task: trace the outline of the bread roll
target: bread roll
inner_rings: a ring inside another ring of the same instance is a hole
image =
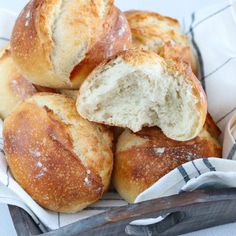
[[[55,90],[48,88],[34,85],[30,82],[25,79],[19,72],[15,64],[12,59],[9,44],[0,52],[0,98],[1,96],[0,103],[0,118],[5,119],[21,102],[30,97],[34,94],[38,92],[56,92]]]
[[[131,47],[131,33],[126,19],[122,12],[115,7],[112,0],[99,0],[95,1],[89,0],[84,1],[76,0],[53,1],[47,0],[31,0],[26,6],[18,18],[12,33],[11,42],[13,57],[21,72],[27,79],[38,85],[54,88],[78,88],[83,81],[98,63],[122,50],[125,50]]]
[[[109,125],[130,128],[133,132],[137,132],[146,126],[159,126],[166,136],[175,140],[184,141],[189,140],[197,136],[201,130],[205,122],[207,110],[207,103],[204,91],[200,83],[193,73],[188,65],[178,62],[170,61],[166,61],[154,52],[136,49],[134,50],[129,50],[120,54],[106,63],[101,65],[95,69],[81,87],[77,102],[77,109],[81,116],[91,121],[102,123]]]
[[[97,201],[108,187],[113,166],[112,141],[112,135],[110,131],[104,127],[90,122],[80,117],[76,111],[75,104],[73,100],[62,95],[46,93],[38,93],[21,104],[17,108],[4,122],[4,148],[9,166],[12,173],[17,182],[31,195],[34,200],[47,209],[60,212],[76,212]]]
[[[19,104],[24,100],[31,96],[35,93],[37,92],[36,88],[29,82],[22,77],[17,70],[17,69],[11,57],[11,53],[9,47],[5,47],[0,53],[0,117],[1,119],[5,119],[12,111]]]
[[[116,189],[121,196],[128,202],[133,203],[137,196],[156,182],[163,176],[175,168],[189,161],[204,157],[222,157],[222,150],[216,136],[214,136],[209,131],[209,129],[217,133],[218,131],[214,124],[208,123],[202,130],[198,137],[192,140],[185,142],[180,142],[169,139],[157,128],[145,128],[140,132],[135,134],[128,130],[124,131],[119,138],[116,148],[115,161],[113,175],[113,182]]]
[[[133,46],[137,48],[141,48],[147,50],[151,50],[156,52],[160,55],[168,59],[173,59],[182,60],[185,62],[190,64],[195,75],[197,75],[198,66],[197,61],[190,43],[188,37],[182,31],[178,20],[169,17],[163,16],[157,13],[144,11],[129,11],[125,13],[125,14],[130,26],[132,34],[133,40]]]

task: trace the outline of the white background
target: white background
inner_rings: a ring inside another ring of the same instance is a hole
[[[191,12],[208,5],[224,1],[225,0],[117,0],[116,3],[122,10],[135,9],[142,9],[156,11],[160,13],[181,19],[182,15],[190,14]],[[13,226],[9,213],[5,205],[0,204],[0,236],[16,236]],[[232,224],[221,226],[189,234],[187,235],[196,236],[205,235],[216,236],[220,236],[222,235],[227,236],[231,236],[236,235],[236,223]],[[18,14],[26,3],[28,0],[0,0],[0,8],[4,8],[14,12]]]

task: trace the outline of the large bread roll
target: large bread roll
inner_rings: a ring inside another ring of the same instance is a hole
[[[193,71],[197,76],[197,71],[198,67],[196,58],[193,52],[192,47],[188,38],[182,31],[178,20],[169,17],[163,16],[157,13],[144,11],[129,11],[125,13],[125,14],[130,26],[132,34],[133,42],[133,46],[137,48],[141,48],[147,50],[151,50],[156,52],[160,55],[166,58],[171,59],[183,60],[191,65]]]
[[[83,81],[92,70],[103,60],[115,54],[120,51],[128,49],[131,45],[131,33],[126,19],[122,12],[115,7],[112,0],[98,0],[94,1],[90,0],[83,1],[79,0],[49,1],[51,0],[31,0],[24,9],[18,18],[12,33],[11,44],[13,57],[21,72],[25,77],[34,83],[43,86],[55,88],[78,88]]]
[[[36,201],[42,206],[53,211],[64,212],[75,212],[80,210],[99,199],[108,187],[113,166],[112,141],[112,134],[105,127],[90,122],[80,117],[76,111],[75,104],[73,100],[62,95],[45,93],[38,93],[21,104],[4,122],[4,149],[11,172],[16,180],[32,197]]]
[[[181,141],[189,140],[197,136],[204,125],[207,111],[207,103],[204,91],[200,83],[193,73],[188,65],[179,62],[167,61],[153,52],[136,49],[124,52],[95,69],[81,87],[77,102],[77,109],[81,116],[89,120],[110,125],[129,128],[135,132],[139,131],[146,126],[159,126],[167,137]]]
[[[113,182],[116,189],[123,198],[132,204],[137,196],[152,185],[159,179],[173,169],[189,161],[204,157],[222,157],[222,149],[217,139],[218,133],[218,129],[212,120],[208,118],[206,124],[197,138],[186,142],[178,142],[168,138],[157,128],[145,128],[140,132],[135,134],[128,130],[124,131],[119,138],[116,149],[113,177]]]

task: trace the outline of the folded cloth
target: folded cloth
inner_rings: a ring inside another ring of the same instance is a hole
[[[224,136],[223,151],[223,156],[228,159],[235,160],[236,160],[236,114],[235,112],[227,124],[225,128]]]
[[[193,14],[189,17],[185,17],[185,30],[192,39],[192,42],[198,56],[200,69],[200,73],[199,77],[206,92],[208,100],[208,108],[210,113],[222,131],[236,109],[236,92],[235,94],[236,82],[235,78],[236,70],[236,5],[236,1],[222,1],[222,3],[206,8]]]
[[[222,1],[222,3],[209,7],[184,18],[185,26],[186,31],[191,38],[200,62],[200,73],[199,77],[208,96],[209,110],[213,117],[224,133],[223,159],[215,158],[209,158],[201,159],[189,162],[173,170],[137,197],[136,202],[172,195],[184,191],[192,191],[198,188],[209,188],[236,187],[236,162],[231,159],[236,159],[236,114],[234,116],[234,111],[236,112],[236,81],[234,77],[236,73],[236,30],[235,11],[236,7],[235,3],[228,1]],[[13,178],[7,165],[6,157],[4,155],[2,133],[2,122],[0,122],[0,202],[19,206],[28,212],[43,231],[44,232],[58,228],[102,212],[113,207],[123,206],[127,205],[114,190],[110,190],[101,200],[89,207],[78,213],[72,214],[65,214],[53,212],[46,210],[37,204],[21,187]],[[11,28],[15,19],[13,14],[0,9],[0,46],[5,45],[10,37]],[[164,218],[160,217],[159,219],[138,220],[132,224],[150,224]]]

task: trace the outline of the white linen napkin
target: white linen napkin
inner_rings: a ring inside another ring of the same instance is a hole
[[[208,96],[209,110],[219,126],[224,133],[223,159],[215,158],[209,158],[201,159],[189,162],[171,171],[170,173],[163,177],[152,186],[138,196],[135,202],[139,202],[151,199],[172,195],[184,191],[191,191],[197,188],[201,188],[212,187],[216,188],[225,187],[236,187],[236,145],[236,112],[236,83],[236,19],[235,14],[236,4],[230,1],[222,1],[221,4],[214,5],[184,18],[185,29],[191,37],[200,61],[201,69],[200,78]],[[53,230],[79,220],[102,212],[113,207],[122,206],[127,205],[114,190],[104,195],[103,199],[82,211],[74,214],[65,214],[52,212],[44,209],[37,204],[19,185],[12,177],[7,164],[3,149],[2,130],[2,122],[0,122],[0,202],[19,206],[28,212],[43,231]],[[14,14],[8,12],[0,9],[0,46],[6,44],[10,37],[15,18]],[[164,218],[160,217],[156,219],[141,220],[133,222],[133,224],[148,224],[159,221]]]

